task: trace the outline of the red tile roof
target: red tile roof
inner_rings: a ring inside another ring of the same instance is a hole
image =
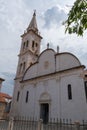
[[[6,100],[4,99],[12,99],[12,97],[5,93],[1,93],[0,91],[0,102],[6,103]]]

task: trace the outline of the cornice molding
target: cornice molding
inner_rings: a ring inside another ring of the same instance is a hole
[[[33,82],[37,82],[43,80],[51,79],[52,78],[53,79],[54,77],[57,81],[58,78],[58,80],[62,77],[68,75],[70,75],[75,74],[76,75],[77,74],[76,70],[83,69],[86,67],[84,65],[80,65],[82,66],[79,66],[65,70],[63,70],[56,72],[44,75],[38,76],[33,78],[20,81],[20,83],[24,83],[28,82],[32,83]],[[71,73],[72,71],[72,74]]]

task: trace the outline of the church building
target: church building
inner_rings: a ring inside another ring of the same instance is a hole
[[[56,51],[49,47],[49,43],[47,46],[47,49],[42,52],[40,52],[41,46],[41,41],[42,37],[39,32],[37,25],[36,16],[36,12],[34,12],[33,16],[29,25],[27,29],[21,37],[22,38],[21,47],[19,55],[18,54],[19,58],[17,69],[15,80],[14,90],[13,97],[11,112],[11,115],[14,116],[35,117],[39,119],[43,119],[44,122],[48,122],[50,118],[55,118],[55,119],[59,118],[72,119],[73,121],[80,120],[78,121],[86,120],[87,118],[87,73],[85,70],[85,66],[81,64],[78,58],[74,55],[68,52],[64,52],[60,53],[58,46]]]

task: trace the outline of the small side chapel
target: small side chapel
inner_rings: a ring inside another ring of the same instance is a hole
[[[49,44],[47,45],[47,49],[40,53],[41,43],[42,36],[40,34],[37,26],[36,17],[36,12],[34,12],[33,16],[29,25],[27,29],[21,37],[22,38],[21,49],[20,49],[18,65],[15,80],[14,90],[13,97],[11,112],[11,115],[14,116],[36,117],[39,119],[43,119],[44,122],[48,122],[50,118],[60,118],[71,119],[74,121],[78,120],[80,121],[84,119],[85,121],[87,118],[87,73],[85,70],[85,66],[81,64],[79,60],[76,56],[72,54],[67,52],[63,52],[61,53],[59,52],[59,48],[57,48],[57,52],[56,52],[51,48],[49,48]]]

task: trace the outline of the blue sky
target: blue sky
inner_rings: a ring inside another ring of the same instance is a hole
[[[2,91],[10,94],[11,95],[12,95],[14,79],[16,71],[17,64],[18,58],[17,56],[19,52],[21,43],[21,38],[20,36],[28,26],[31,19],[32,18],[33,10],[36,9],[37,15],[37,21],[38,27],[40,31],[43,38],[41,45],[42,50],[46,48],[46,45],[49,41],[51,47],[56,50],[57,45],[59,45],[60,49],[60,52],[70,52],[74,54],[80,59],[81,63],[87,66],[87,40],[87,30],[84,34],[84,37],[78,37],[75,35],[69,35],[64,33],[64,29],[65,29],[62,23],[67,17],[67,14],[70,8],[73,4],[75,0],[49,0],[36,0],[38,1],[32,0],[33,1],[27,0],[0,0],[0,39],[1,43],[0,48],[0,73],[0,77],[5,78],[6,81],[3,84],[3,86]]]

